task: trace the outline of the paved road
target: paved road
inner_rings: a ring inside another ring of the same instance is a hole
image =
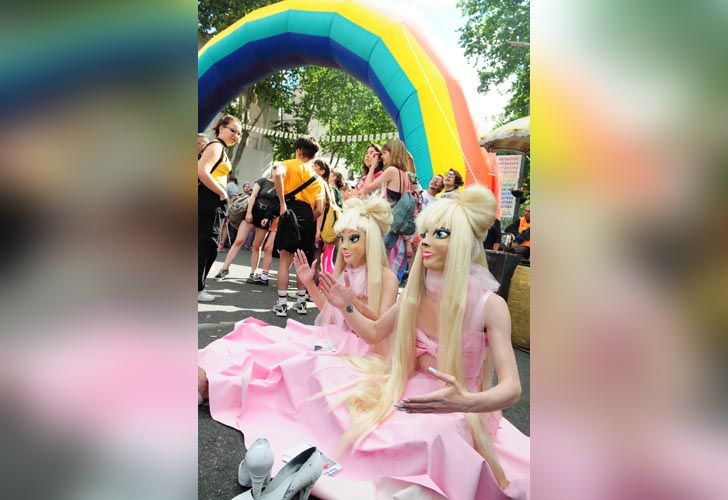
[[[220,254],[218,261],[213,267],[207,282],[207,290],[219,298],[211,303],[198,303],[198,347],[202,348],[231,331],[236,322],[248,316],[253,316],[272,325],[285,326],[286,318],[277,317],[269,310],[276,301],[275,270],[269,287],[244,284],[249,272],[250,252],[242,250],[235,261],[239,264],[232,264],[228,277],[220,283],[212,278],[220,268],[226,254]],[[211,419],[207,405],[198,408],[198,456],[199,470],[198,499],[203,500],[229,500],[244,490],[237,483],[237,467],[245,452],[240,433]],[[525,434],[530,434],[529,419],[530,395],[529,391],[530,369],[529,354],[516,349],[516,355],[523,388],[523,397],[516,407],[504,411],[504,415]],[[318,311],[309,302],[309,314],[302,316],[290,311],[289,317],[307,324],[312,324]],[[277,269],[278,261],[274,259],[273,267]],[[293,278],[289,283],[296,283]]]

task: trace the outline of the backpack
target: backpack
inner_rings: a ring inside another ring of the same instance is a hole
[[[228,212],[228,221],[237,229],[247,213],[248,203],[250,196],[244,193],[235,197],[231,202]]]
[[[409,189],[403,191],[400,198],[393,207],[392,212],[393,216],[393,220],[390,231],[394,234],[399,235],[411,235],[415,233],[416,229],[415,220],[416,208],[416,202],[414,197]]]
[[[418,190],[413,187],[419,184],[416,174],[409,172],[407,176],[410,182],[411,192],[414,198],[415,202],[415,210],[414,215],[417,216],[421,212],[425,205],[424,200],[422,188]]]
[[[329,194],[330,188],[326,186],[325,191],[327,208],[323,216],[322,224],[320,234],[321,240],[326,244],[334,244],[336,241],[337,235],[334,230],[334,226],[338,219],[339,211],[340,210],[333,200],[330,198]]]

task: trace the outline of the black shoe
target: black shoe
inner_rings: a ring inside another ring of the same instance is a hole
[[[263,279],[258,275],[254,275],[246,279],[246,283],[250,284],[254,284],[262,286],[268,286],[268,279]]]
[[[219,279],[221,280],[225,278],[229,273],[229,270],[223,269],[221,269],[217,275],[216,274],[215,279]]]
[[[283,317],[287,317],[287,312],[288,308],[287,304],[276,304],[272,309],[276,316]]]
[[[304,302],[297,302],[293,308],[298,314],[303,315],[307,314],[307,304]]]

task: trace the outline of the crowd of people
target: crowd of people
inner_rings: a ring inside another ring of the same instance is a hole
[[[407,192],[414,200],[413,207],[404,213],[404,225],[413,228],[415,215],[438,200],[455,198],[465,185],[461,174],[452,168],[443,175],[433,175],[425,190],[419,183],[411,156],[401,141],[393,140],[383,146],[369,144],[365,149],[360,180],[349,184],[341,172],[334,170],[321,158],[315,158],[319,147],[312,138],[299,138],[295,145],[296,158],[274,163],[269,177],[261,177],[253,183],[244,183],[241,188],[233,175],[227,175],[226,184],[222,182],[230,167],[226,156],[215,159],[224,143],[228,148],[239,141],[241,126],[235,117],[224,117],[228,122],[216,129],[216,139],[210,142],[205,134],[198,134],[199,171],[201,188],[201,238],[213,239],[218,251],[230,250],[215,278],[224,280],[230,272],[230,266],[242,248],[252,251],[248,284],[267,286],[275,252],[280,256],[278,271],[278,299],[272,310],[279,316],[288,316],[288,270],[292,264],[294,252],[300,248],[314,266],[314,280],[317,284],[320,270],[332,271],[339,247],[331,229],[340,215],[344,202],[353,197],[363,198],[379,192],[394,207]],[[522,217],[516,219],[502,231],[500,221],[496,219],[483,242],[485,250],[513,252],[523,259],[530,258],[530,207],[526,206]],[[383,237],[389,264],[401,284],[407,279],[413,255],[419,241],[414,231],[392,231]],[[199,301],[211,301],[215,298],[203,290],[212,255],[211,242],[200,240],[200,254],[206,256],[200,264]],[[289,211],[295,215],[299,239],[290,245],[285,241],[289,239],[285,233],[276,245],[279,218]],[[234,221],[225,213],[231,201],[239,197],[246,198],[247,209],[240,221]],[[300,314],[306,314],[305,300],[310,296],[299,283],[296,301],[292,308]],[[205,182],[205,172],[219,181],[220,187],[211,190]],[[224,188],[225,196],[218,196],[220,206],[214,219],[211,203],[215,201],[213,193],[221,195]],[[261,256],[264,262],[258,273]],[[299,191],[292,193],[298,186],[303,186]],[[311,178],[310,184],[302,185]]]
[[[351,186],[318,155],[319,148],[314,139],[302,136],[294,144],[295,158],[274,163],[269,176],[256,180],[249,193],[228,188],[231,166],[225,150],[240,141],[242,124],[229,114],[216,123],[214,141],[198,135],[199,258],[198,300],[212,300],[203,287],[218,250],[223,227],[239,219],[235,240],[217,277],[224,280],[240,248],[252,237],[251,271],[247,283],[267,286],[274,250],[279,253],[277,300],[272,309],[279,316],[288,316],[289,267],[297,270],[295,312],[306,315],[308,299],[320,310],[314,326],[289,321],[284,329],[250,318],[238,323],[232,332],[199,351],[198,392],[200,402],[208,399],[212,417],[251,436],[276,436],[256,441],[250,461],[261,448],[266,457],[278,456],[305,441],[338,458],[344,472],[317,482],[322,471],[296,465],[285,470],[304,498],[312,491],[319,498],[523,498],[528,498],[529,440],[499,414],[520,399],[520,380],[510,337],[510,314],[506,302],[494,293],[500,286],[487,269],[486,251],[501,245],[500,227],[496,225],[496,199],[488,189],[476,185],[463,189],[463,177],[453,169],[430,179],[426,191],[419,185],[413,162],[402,141],[367,145],[360,180]],[[527,258],[530,247],[530,207],[505,230],[515,240],[511,250]],[[252,498],[266,498],[267,474],[252,475],[244,459],[239,472],[239,483],[253,489]],[[308,448],[305,463],[321,469]],[[261,273],[257,273],[260,254],[264,255]]]

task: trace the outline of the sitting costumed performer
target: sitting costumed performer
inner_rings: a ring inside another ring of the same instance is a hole
[[[359,377],[345,389],[348,413],[338,428],[313,429],[312,442],[331,443],[326,434],[340,431],[344,438],[338,443],[350,452],[340,458],[345,470],[335,478],[321,478],[313,492],[321,498],[339,498],[348,492],[368,490],[361,485],[368,484],[374,498],[420,487],[419,498],[484,499],[529,497],[529,440],[500,415],[500,410],[516,404],[522,391],[511,340],[510,314],[506,302],[494,292],[499,286],[488,270],[482,240],[495,219],[496,201],[490,190],[477,186],[463,190],[458,199],[446,199],[428,206],[416,220],[421,241],[405,291],[398,304],[376,321],[367,318],[351,305],[355,292],[328,274],[322,275],[322,289],[329,303],[341,310],[352,329],[369,343],[375,343],[395,332],[390,360],[370,356],[356,363]],[[494,367],[498,383],[492,384]]]
[[[344,320],[343,314],[328,303],[320,291],[313,283],[313,271],[303,254],[294,256],[299,279],[306,285],[312,299],[321,312],[316,319],[315,326],[305,325],[289,319],[285,328],[269,325],[252,317],[238,323],[232,332],[199,351],[198,360],[198,389],[201,400],[209,397],[212,418],[230,426],[238,428],[238,418],[250,404],[244,400],[246,392],[250,397],[258,385],[265,386],[280,374],[280,363],[296,356],[327,356],[345,354],[365,355],[371,352],[386,356],[388,343],[386,337],[371,345],[353,333]],[[352,304],[364,317],[375,319],[395,304],[398,290],[397,279],[388,268],[382,236],[388,232],[392,220],[391,207],[382,197],[372,197],[366,200],[352,198],[346,202],[343,213],[334,228],[339,238],[339,252],[335,268],[338,280],[352,290]],[[290,380],[304,382],[310,374],[300,373]]]

